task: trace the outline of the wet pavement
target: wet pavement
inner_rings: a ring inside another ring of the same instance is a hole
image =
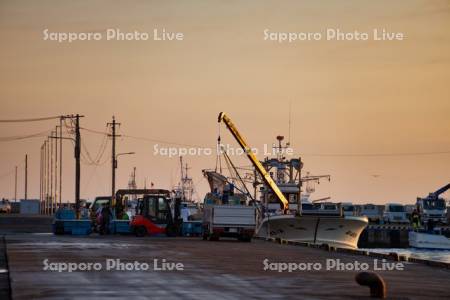
[[[334,252],[328,252],[318,249],[278,244],[262,241],[243,243],[232,240],[203,241],[199,238],[138,238],[131,236],[91,236],[87,237],[59,236],[43,233],[14,233],[5,234],[13,299],[132,299],[298,299],[369,299],[369,288],[360,286],[353,280],[358,271],[333,270],[327,271],[325,267],[328,259],[339,259],[341,263],[366,263],[372,267],[374,263],[374,258]],[[450,270],[404,262],[404,271],[376,271],[387,281],[388,299],[450,299]],[[280,262],[311,263],[322,264],[322,270],[283,272],[264,270],[264,260],[271,263]],[[96,263],[101,270],[83,270],[58,272],[56,266],[66,266],[69,262],[81,269],[87,263]],[[116,270],[134,265],[134,260],[141,266],[148,264],[150,270]],[[183,264],[183,270],[158,270],[162,268],[174,267],[175,263]],[[107,263],[118,260],[129,265],[120,264],[107,269]],[[159,269],[154,271],[155,259]]]

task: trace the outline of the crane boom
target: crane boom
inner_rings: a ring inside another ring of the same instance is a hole
[[[436,191],[430,194],[430,196],[437,199],[439,196],[440,195],[444,193],[448,190],[450,189],[450,183],[442,187]]]
[[[223,121],[232,134],[246,154],[249,159],[257,171],[261,176],[267,186],[268,186],[278,199],[282,207],[284,212],[287,212],[289,208],[289,203],[285,197],[271,177],[269,173],[268,173],[252,151],[231,120],[224,112],[221,112],[218,117],[218,121],[219,123]]]

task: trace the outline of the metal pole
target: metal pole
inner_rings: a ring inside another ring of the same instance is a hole
[[[58,126],[56,126],[55,129],[55,138],[56,136],[55,143],[55,182],[54,196],[55,194],[53,211],[54,213],[56,210],[57,205],[58,187],[57,189],[58,183],[58,139],[57,141],[58,135]]]
[[[111,161],[112,163],[111,170],[112,168],[111,189],[111,205],[114,206],[116,205],[115,200],[115,178],[116,176],[115,171],[117,167],[116,150],[116,143],[115,145],[117,135],[116,134],[116,126],[121,124],[116,122],[114,115],[112,118],[112,123],[109,123],[106,125],[111,126],[112,131],[110,135],[108,135],[112,137],[112,157]]]
[[[44,214],[44,198],[45,200],[44,193],[45,189],[44,188],[44,169],[45,171],[44,164],[44,142],[41,146],[41,204],[40,211],[41,209],[41,214]]]
[[[75,117],[75,154],[76,164],[75,185],[75,200],[76,218],[79,219],[80,217],[80,158],[81,146],[80,148],[81,140],[79,122],[80,115],[78,113]]]
[[[117,166],[117,164],[115,156],[116,152],[115,137],[115,130],[116,122],[114,117],[113,115],[112,126],[112,191],[111,195],[112,205],[115,205],[115,170]]]
[[[40,214],[42,214],[42,199],[43,201],[42,192],[42,146],[41,144],[40,153],[40,173],[39,177],[40,183],[39,187],[40,191],[39,197],[40,201]]]
[[[43,212],[45,215],[45,204],[46,184],[45,186],[46,178],[46,155],[45,142],[44,140],[42,152],[43,158],[43,183],[42,181],[43,189]]]
[[[62,139],[63,141],[62,134],[62,125],[63,119],[61,116],[60,121],[60,143],[59,148],[60,146],[60,150],[59,152],[60,154],[59,159],[60,157],[59,168],[59,205],[61,208],[62,204]]]
[[[43,179],[42,180],[42,184],[43,191],[42,193],[43,199],[42,210],[44,215],[45,213],[45,194],[46,190],[45,183],[46,175],[45,171],[46,173],[45,150],[45,140],[42,146],[42,162],[43,168],[42,175]]]
[[[16,165],[15,167],[15,187],[14,202],[18,201],[17,200],[17,171],[18,167]]]
[[[25,184],[24,199],[27,200],[27,196],[28,182],[28,157],[26,153],[25,158]]]
[[[49,192],[50,188],[49,184],[50,184],[49,180],[50,176],[50,149],[49,145],[50,143],[50,139],[47,139],[46,144],[46,169],[47,167],[46,174],[46,201],[45,210],[47,215],[49,212]]]
[[[52,214],[53,214],[53,200],[54,202],[53,196],[53,192],[54,170],[54,147],[54,140],[52,137],[50,140],[50,209],[49,213]],[[53,130],[51,133],[51,136],[53,136]]]

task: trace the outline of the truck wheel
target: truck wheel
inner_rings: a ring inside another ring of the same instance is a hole
[[[209,240],[212,241],[219,241],[219,235],[215,234],[211,234],[213,235],[210,235]]]
[[[244,242],[251,242],[251,236],[247,235],[239,235],[238,238],[239,241]]]
[[[143,237],[147,235],[148,234],[147,229],[143,226],[140,226],[136,227],[135,231],[135,235],[138,237]]]

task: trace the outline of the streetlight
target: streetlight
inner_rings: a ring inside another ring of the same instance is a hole
[[[117,164],[118,166],[117,159],[118,157],[124,155],[133,155],[136,153],[134,152],[125,152],[127,153],[122,153],[116,154],[114,162],[114,168],[117,169]]]
[[[111,204],[115,206],[116,205],[115,200],[115,169],[117,169],[117,159],[119,156],[126,155],[132,155],[136,153],[134,152],[128,152],[124,153],[120,153],[115,155],[114,157],[112,173],[112,187]]]

